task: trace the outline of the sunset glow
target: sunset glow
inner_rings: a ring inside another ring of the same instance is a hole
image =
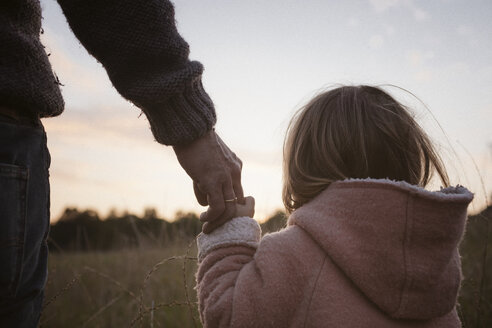
[[[492,27],[490,21],[492,2],[451,0],[429,1],[397,0],[323,1],[297,1],[181,0],[175,2],[178,29],[190,46],[192,59],[201,61],[205,67],[203,84],[216,105],[218,120],[216,130],[243,161],[243,186],[246,194],[256,197],[256,218],[260,220],[281,207],[281,187],[282,143],[286,127],[293,113],[319,90],[338,84],[392,84],[413,92],[423,103],[398,88],[385,87],[398,99],[412,108],[423,127],[437,142],[450,171],[452,183],[465,185],[476,195],[470,211],[477,212],[483,208],[492,187]],[[154,142],[146,119],[137,108],[119,96],[99,63],[87,53],[73,35],[55,1],[41,0],[44,14],[42,39],[54,69],[61,81],[66,107],[64,114],[56,118],[44,119],[52,158],[51,175],[52,192],[51,197],[52,220],[56,220],[66,206],[96,209],[104,215],[112,208],[140,213],[147,207],[154,207],[162,217],[171,218],[177,210],[203,211],[194,198],[191,180],[180,167],[171,148]]]

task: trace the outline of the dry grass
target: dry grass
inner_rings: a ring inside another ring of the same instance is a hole
[[[200,327],[196,304],[196,297],[194,276],[196,271],[195,246],[193,241],[191,244],[180,243],[161,249],[136,249],[105,252],[69,253],[51,253],[49,265],[49,279],[47,284],[44,308],[41,320],[41,327]]]

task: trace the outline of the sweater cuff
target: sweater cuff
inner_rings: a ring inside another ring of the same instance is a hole
[[[184,91],[167,99],[165,103],[151,108],[145,108],[143,109],[149,121],[152,132],[156,141],[162,144],[174,146],[188,144],[204,135],[213,128],[216,122],[216,115],[214,106],[212,101],[204,89],[200,77],[197,77],[192,83],[185,87]]]
[[[198,254],[198,259],[199,263],[212,251],[219,248],[231,246],[244,246],[256,248],[261,237],[261,229],[256,220],[248,217],[238,217],[229,221],[209,234],[200,233],[197,238]]]

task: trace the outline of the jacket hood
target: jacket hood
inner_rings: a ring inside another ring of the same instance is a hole
[[[399,182],[383,179],[351,179],[333,183],[312,201],[298,209],[290,216],[288,224],[298,226],[307,232],[355,285],[374,303],[390,317],[402,319],[428,319],[441,316],[451,311],[455,305],[461,278],[460,260],[458,252],[458,246],[463,234],[467,213],[467,207],[474,195],[462,186],[450,187],[433,192],[404,182]]]

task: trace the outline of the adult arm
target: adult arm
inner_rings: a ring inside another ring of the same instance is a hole
[[[140,108],[147,116],[154,136],[158,142],[168,145],[188,144],[211,130],[216,121],[216,116],[213,104],[202,85],[201,78],[204,67],[198,62],[189,60],[189,46],[178,33],[175,23],[173,4],[167,0],[57,0],[61,7],[73,32],[88,51],[92,55],[104,66],[112,83],[120,94]]]
[[[212,129],[216,121],[215,109],[201,82],[203,67],[199,62],[189,60],[189,47],[176,30],[173,5],[168,0],[57,0],[61,7],[74,33],[85,47],[105,68],[111,81],[120,94],[140,108],[147,116],[155,139],[160,143],[173,146],[180,164],[194,181],[195,193],[201,205],[210,205],[209,209],[201,219],[206,222],[204,231],[209,232],[232,217],[234,205],[223,200],[236,198],[242,203],[243,192],[240,179],[242,164],[235,154],[227,147]]]

